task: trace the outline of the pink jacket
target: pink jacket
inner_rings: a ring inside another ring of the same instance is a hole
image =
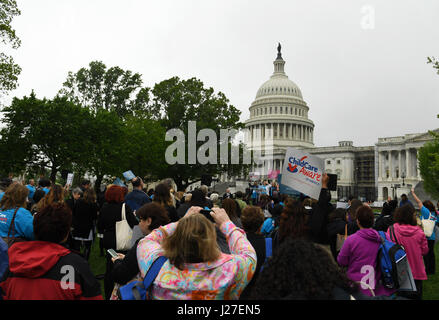
[[[185,264],[183,271],[178,269],[167,260],[160,271],[152,286],[152,293],[153,299],[168,300],[199,300],[216,299],[221,300],[238,299],[241,293],[252,278],[256,267],[256,254],[254,249],[247,239],[244,231],[236,226],[231,222],[221,224],[220,230],[226,235],[231,254],[221,254],[218,260],[208,263]],[[143,279],[156,257],[164,255],[163,250],[160,245],[165,236],[160,229],[156,229],[140,241],[137,247],[137,254],[140,273]],[[163,227],[169,236],[175,231],[178,221]]]
[[[405,249],[407,257],[413,276],[414,280],[427,280],[427,277],[423,260],[423,256],[427,254],[429,250],[427,240],[425,235],[422,229],[418,226],[407,225],[403,224],[395,223],[393,226],[396,237],[397,237],[398,243],[402,245]],[[390,227],[387,232],[390,240],[394,241],[394,239],[390,237]]]

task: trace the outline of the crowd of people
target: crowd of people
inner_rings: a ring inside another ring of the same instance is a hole
[[[151,299],[220,299],[224,300],[317,299],[422,299],[423,281],[436,270],[434,252],[435,232],[426,235],[423,220],[430,220],[438,227],[438,211],[430,200],[421,201],[412,189],[412,195],[419,210],[404,196],[400,202],[389,198],[378,217],[369,205],[351,197],[347,209],[335,207],[331,202],[331,195],[327,187],[328,177],[324,174],[319,199],[311,199],[305,196],[295,197],[280,193],[278,183],[265,181],[251,183],[247,191],[232,193],[229,188],[221,195],[211,191],[204,185],[190,192],[174,190],[170,178],[147,190],[140,176],[129,181],[131,191],[126,187],[112,184],[104,186],[97,194],[90,181],[84,180],[79,187],[63,186],[41,178],[36,186],[33,178],[26,184],[8,179],[3,180],[0,187],[0,298],[5,300],[38,299],[121,299],[121,287],[146,277],[161,256],[165,259],[149,290]],[[384,231],[385,239],[403,245],[417,289],[407,292],[385,286],[378,259],[383,238],[379,231]],[[105,259],[104,292],[89,263],[92,245],[95,241],[99,241],[100,259]],[[130,244],[120,247],[120,239],[129,236]],[[128,225],[129,234],[122,234],[121,224]]]

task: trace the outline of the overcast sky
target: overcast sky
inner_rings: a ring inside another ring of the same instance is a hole
[[[19,78],[19,88],[2,101],[9,102],[13,96],[29,95],[33,88],[38,97],[52,98],[61,87],[69,71],[76,71],[93,60],[101,60],[109,67],[116,65],[143,74],[144,85],[152,87],[156,83],[174,76],[182,78],[198,77],[206,85],[224,93],[233,105],[242,111],[241,121],[248,119],[250,106],[258,89],[272,75],[277,43],[281,42],[286,74],[299,86],[310,109],[309,117],[315,124],[314,142],[316,146],[332,146],[343,140],[352,140],[356,146],[374,145],[378,138],[422,132],[439,127],[439,76],[427,62],[427,56],[439,56],[439,1],[435,0],[288,0],[284,1],[234,0],[39,0],[16,0],[23,14],[12,21],[23,45],[12,54],[23,70]]]

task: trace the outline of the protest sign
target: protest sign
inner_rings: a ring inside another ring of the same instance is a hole
[[[74,174],[72,173],[68,173],[67,178],[67,180],[66,185],[67,185],[71,186],[73,182]]]
[[[131,170],[124,172],[123,175],[126,180],[126,181],[130,181],[136,177]]]
[[[324,160],[300,150],[292,148],[288,148],[286,151],[284,163],[282,170],[282,185],[295,190],[314,199],[318,199],[320,194],[322,183],[322,179],[324,167]]]
[[[296,197],[299,197],[301,193],[283,184],[282,183],[282,174],[279,174],[277,178],[277,179],[279,186],[279,193],[281,194],[285,194]]]
[[[126,187],[126,186],[122,181],[120,178],[116,178],[114,182],[113,181],[113,185],[121,186],[122,187]]]

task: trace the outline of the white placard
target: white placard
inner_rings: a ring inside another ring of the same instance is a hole
[[[282,184],[306,195],[314,199],[318,199],[320,194],[322,182],[322,178],[324,167],[324,160],[318,157],[293,148],[288,148],[286,152],[282,173]]]
[[[70,185],[71,186],[73,182],[74,173],[73,175],[73,173],[69,173],[67,176],[67,180],[66,185]]]

